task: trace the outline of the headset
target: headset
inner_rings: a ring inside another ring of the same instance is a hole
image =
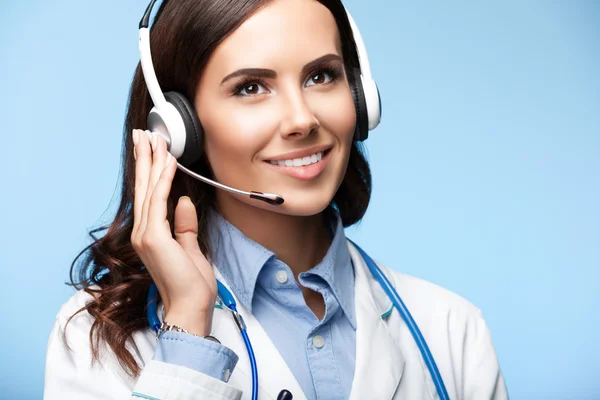
[[[195,173],[189,168],[203,156],[204,130],[191,101],[184,95],[175,91],[163,93],[156,76],[151,55],[149,20],[156,0],[151,0],[139,24],[139,45],[140,61],[145,82],[154,105],[147,118],[148,134],[158,134],[166,141],[168,150],[177,161],[179,169],[191,176],[215,187],[275,205],[283,204],[284,200],[280,195],[255,191],[248,192],[227,186]],[[381,101],[378,88],[372,76],[365,45],[357,26],[350,14],[346,11],[356,45],[360,68],[354,70],[354,82],[349,82],[356,112],[356,124],[354,140],[361,142],[368,138],[369,131],[378,126],[381,118]]]

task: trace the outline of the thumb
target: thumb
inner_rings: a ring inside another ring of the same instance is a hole
[[[198,233],[198,221],[195,207],[190,198],[185,196],[179,198],[174,215],[174,232],[176,240],[188,254],[192,253],[199,250],[197,239]]]
[[[175,239],[181,246],[185,252],[193,261],[208,284],[213,295],[217,293],[217,286],[212,267],[200,249],[197,238],[198,236],[198,221],[195,207],[190,198],[186,196],[182,196],[179,200],[175,209],[174,222],[174,229]]]

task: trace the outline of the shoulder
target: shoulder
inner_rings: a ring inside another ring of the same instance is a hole
[[[425,307],[428,307],[432,311],[436,309],[442,311],[442,310],[453,311],[480,317],[481,311],[473,303],[456,293],[448,289],[424,279],[396,271],[380,265],[388,277],[392,279],[394,285],[404,299],[404,296],[412,301],[417,301]]]
[[[507,399],[508,395],[489,329],[480,309],[463,297],[447,289],[428,281],[380,266],[383,271],[393,283],[409,311],[419,327],[434,356],[446,383],[452,382],[458,398]],[[405,325],[398,313],[392,313],[389,322],[400,328]]]
[[[93,358],[91,344],[95,342],[98,347],[98,360],[107,367],[125,375],[113,351],[104,340],[98,340],[98,337],[92,337],[93,328],[96,318],[86,309],[87,305],[95,299],[93,292],[97,287],[90,287],[92,293],[84,290],[78,290],[61,306],[56,316],[54,326],[48,344],[48,358],[57,357],[70,360],[76,363],[90,362]],[[135,332],[126,342],[125,346],[139,365],[143,365],[153,353],[155,345],[154,334],[148,329]]]
[[[83,290],[75,292],[60,308],[47,344],[44,389],[44,398],[52,399],[73,398],[129,398],[136,381],[123,367],[116,355],[106,343],[91,336],[93,326],[95,319],[84,307],[94,299],[94,295]],[[127,347],[139,366],[144,361],[131,345]],[[97,353],[93,352],[92,344],[96,345]],[[136,345],[141,341],[135,339]]]
[[[349,248],[355,267],[361,266],[360,271],[357,276],[363,276],[368,280],[371,292],[377,304],[389,310],[392,302],[382,287],[368,269],[370,261],[374,262],[387,278],[395,289],[400,297],[412,314],[422,314],[427,321],[440,318],[450,313],[474,317],[481,317],[481,312],[477,307],[461,296],[441,286],[427,280],[403,273],[384,265],[375,259],[373,259],[349,240]]]
[[[73,294],[60,308],[57,314],[51,334],[48,342],[46,366],[54,365],[69,366],[73,368],[84,363],[91,363],[92,357],[90,343],[90,334],[94,319],[83,307],[93,299],[92,295],[81,290]]]
[[[90,286],[87,291],[82,289],[74,293],[60,308],[56,316],[55,329],[67,332],[67,338],[75,335],[85,337],[89,342],[89,335],[92,329],[92,326],[97,319],[90,313],[86,307],[97,298],[94,296],[100,296],[93,293],[100,288],[96,286]],[[146,341],[147,337],[154,338],[150,329],[134,332],[131,338],[135,344],[141,341]]]
[[[87,304],[88,304],[94,300],[94,296],[90,293],[83,290],[78,290],[61,306],[56,316],[56,321],[63,329],[67,322],[72,323],[92,325],[94,319],[85,308]]]
[[[95,296],[94,290],[100,289],[95,286],[90,286],[89,291],[83,290],[79,290],[72,295],[60,308],[56,316],[53,332],[53,336],[64,335],[65,343],[69,348],[73,347],[88,348],[91,344],[90,340],[96,318],[94,315],[89,312],[86,306],[95,300]],[[153,349],[154,345],[154,336],[150,329],[142,329],[142,330],[134,332],[126,342],[126,347],[134,356],[138,355],[141,356],[140,351],[144,354]],[[101,340],[97,342],[100,347],[107,352],[111,352],[108,348],[105,342]]]
[[[86,305],[94,300],[93,295],[83,290],[78,290],[61,306],[56,316],[53,328],[48,345],[48,352],[64,352],[73,354],[73,356],[84,359],[91,359],[92,357],[90,336],[95,319],[86,309]]]
[[[395,288],[406,307],[422,331],[429,332],[429,335],[441,335],[451,337],[459,342],[465,337],[469,331],[473,330],[484,333],[488,330],[480,309],[468,300],[446,288],[423,279],[393,270],[379,265]],[[390,318],[400,323],[400,315],[396,314],[397,318]]]

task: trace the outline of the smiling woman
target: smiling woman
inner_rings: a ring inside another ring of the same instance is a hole
[[[486,324],[477,308],[458,296],[432,284],[379,266],[344,236],[344,228],[362,219],[371,195],[371,173],[359,145],[379,121],[379,101],[362,42],[342,4],[335,0],[175,0],[162,3],[148,37],[147,23],[153,0],[140,24],[141,63],[134,75],[125,127],[121,202],[116,216],[103,235],[82,252],[71,271],[72,283],[81,290],[61,308],[48,347],[45,399],[79,398],[214,399],[277,399],[287,388],[298,398],[384,399],[449,397],[475,399],[508,397]],[[277,194],[284,202],[263,202],[253,189]],[[211,187],[192,178],[210,178]],[[214,190],[225,185],[240,190]]]

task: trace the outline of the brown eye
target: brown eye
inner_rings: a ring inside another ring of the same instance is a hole
[[[322,85],[326,85],[336,80],[338,73],[334,70],[321,69],[321,70],[316,72],[306,81],[305,85],[308,86]]]
[[[251,85],[247,85],[244,89],[246,94],[253,95],[258,94],[258,91],[259,89],[257,84],[249,84]]]
[[[311,79],[314,84],[321,84],[325,83],[326,79],[325,78],[325,74],[323,73],[318,73],[314,75],[313,76]]]
[[[263,83],[259,82],[242,82],[232,91],[234,95],[241,96],[256,96],[264,94],[268,92]]]

